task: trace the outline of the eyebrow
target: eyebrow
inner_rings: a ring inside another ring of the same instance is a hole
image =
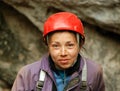
[[[57,41],[53,41],[49,43],[55,43],[59,44],[61,43]],[[77,43],[74,41],[68,41],[65,43]]]

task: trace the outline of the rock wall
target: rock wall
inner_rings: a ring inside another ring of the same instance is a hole
[[[85,48],[81,50],[81,54],[93,60],[102,65],[104,73],[105,83],[106,87],[106,91],[119,91],[120,87],[120,53],[120,46],[119,48],[120,42],[120,9],[119,11],[120,5],[120,1],[118,0],[112,0],[108,1],[104,0],[1,0],[0,3],[0,66],[0,91],[10,91],[12,85],[17,73],[21,67],[25,65],[33,62],[39,59],[43,54],[47,52],[47,49],[44,43],[42,38],[43,24],[46,18],[53,13],[63,11],[69,11],[74,13],[78,15],[82,20],[84,24],[86,37],[86,41],[84,47]]]

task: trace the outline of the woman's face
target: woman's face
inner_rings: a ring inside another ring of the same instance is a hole
[[[60,69],[66,69],[72,66],[76,60],[79,52],[80,50],[80,48],[78,44],[74,33],[70,32],[56,32],[52,34],[49,38],[48,46],[49,50],[49,54],[50,54],[52,59],[55,64],[56,67]]]

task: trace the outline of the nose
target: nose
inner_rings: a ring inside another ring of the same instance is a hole
[[[61,56],[66,56],[67,55],[67,51],[65,47],[63,46],[61,49],[61,53],[60,51]]]

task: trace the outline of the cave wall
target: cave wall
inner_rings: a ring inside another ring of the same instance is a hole
[[[69,11],[74,13],[78,15],[81,19],[84,25],[85,29],[86,41],[84,47],[85,48],[81,50],[81,55],[82,55],[88,58],[92,59],[98,63],[103,67],[104,76],[106,88],[106,91],[119,91],[120,87],[120,53],[120,46],[119,48],[120,42],[120,11],[119,9],[120,5],[120,1],[114,0],[109,1],[103,0],[74,0],[76,1],[70,0],[18,0],[2,0],[4,1],[0,1],[0,66],[0,91],[10,91],[12,85],[17,73],[19,69],[25,65],[36,61],[39,60],[42,55],[47,52],[47,49],[44,43],[42,38],[43,24],[46,18],[53,13],[63,11]]]

